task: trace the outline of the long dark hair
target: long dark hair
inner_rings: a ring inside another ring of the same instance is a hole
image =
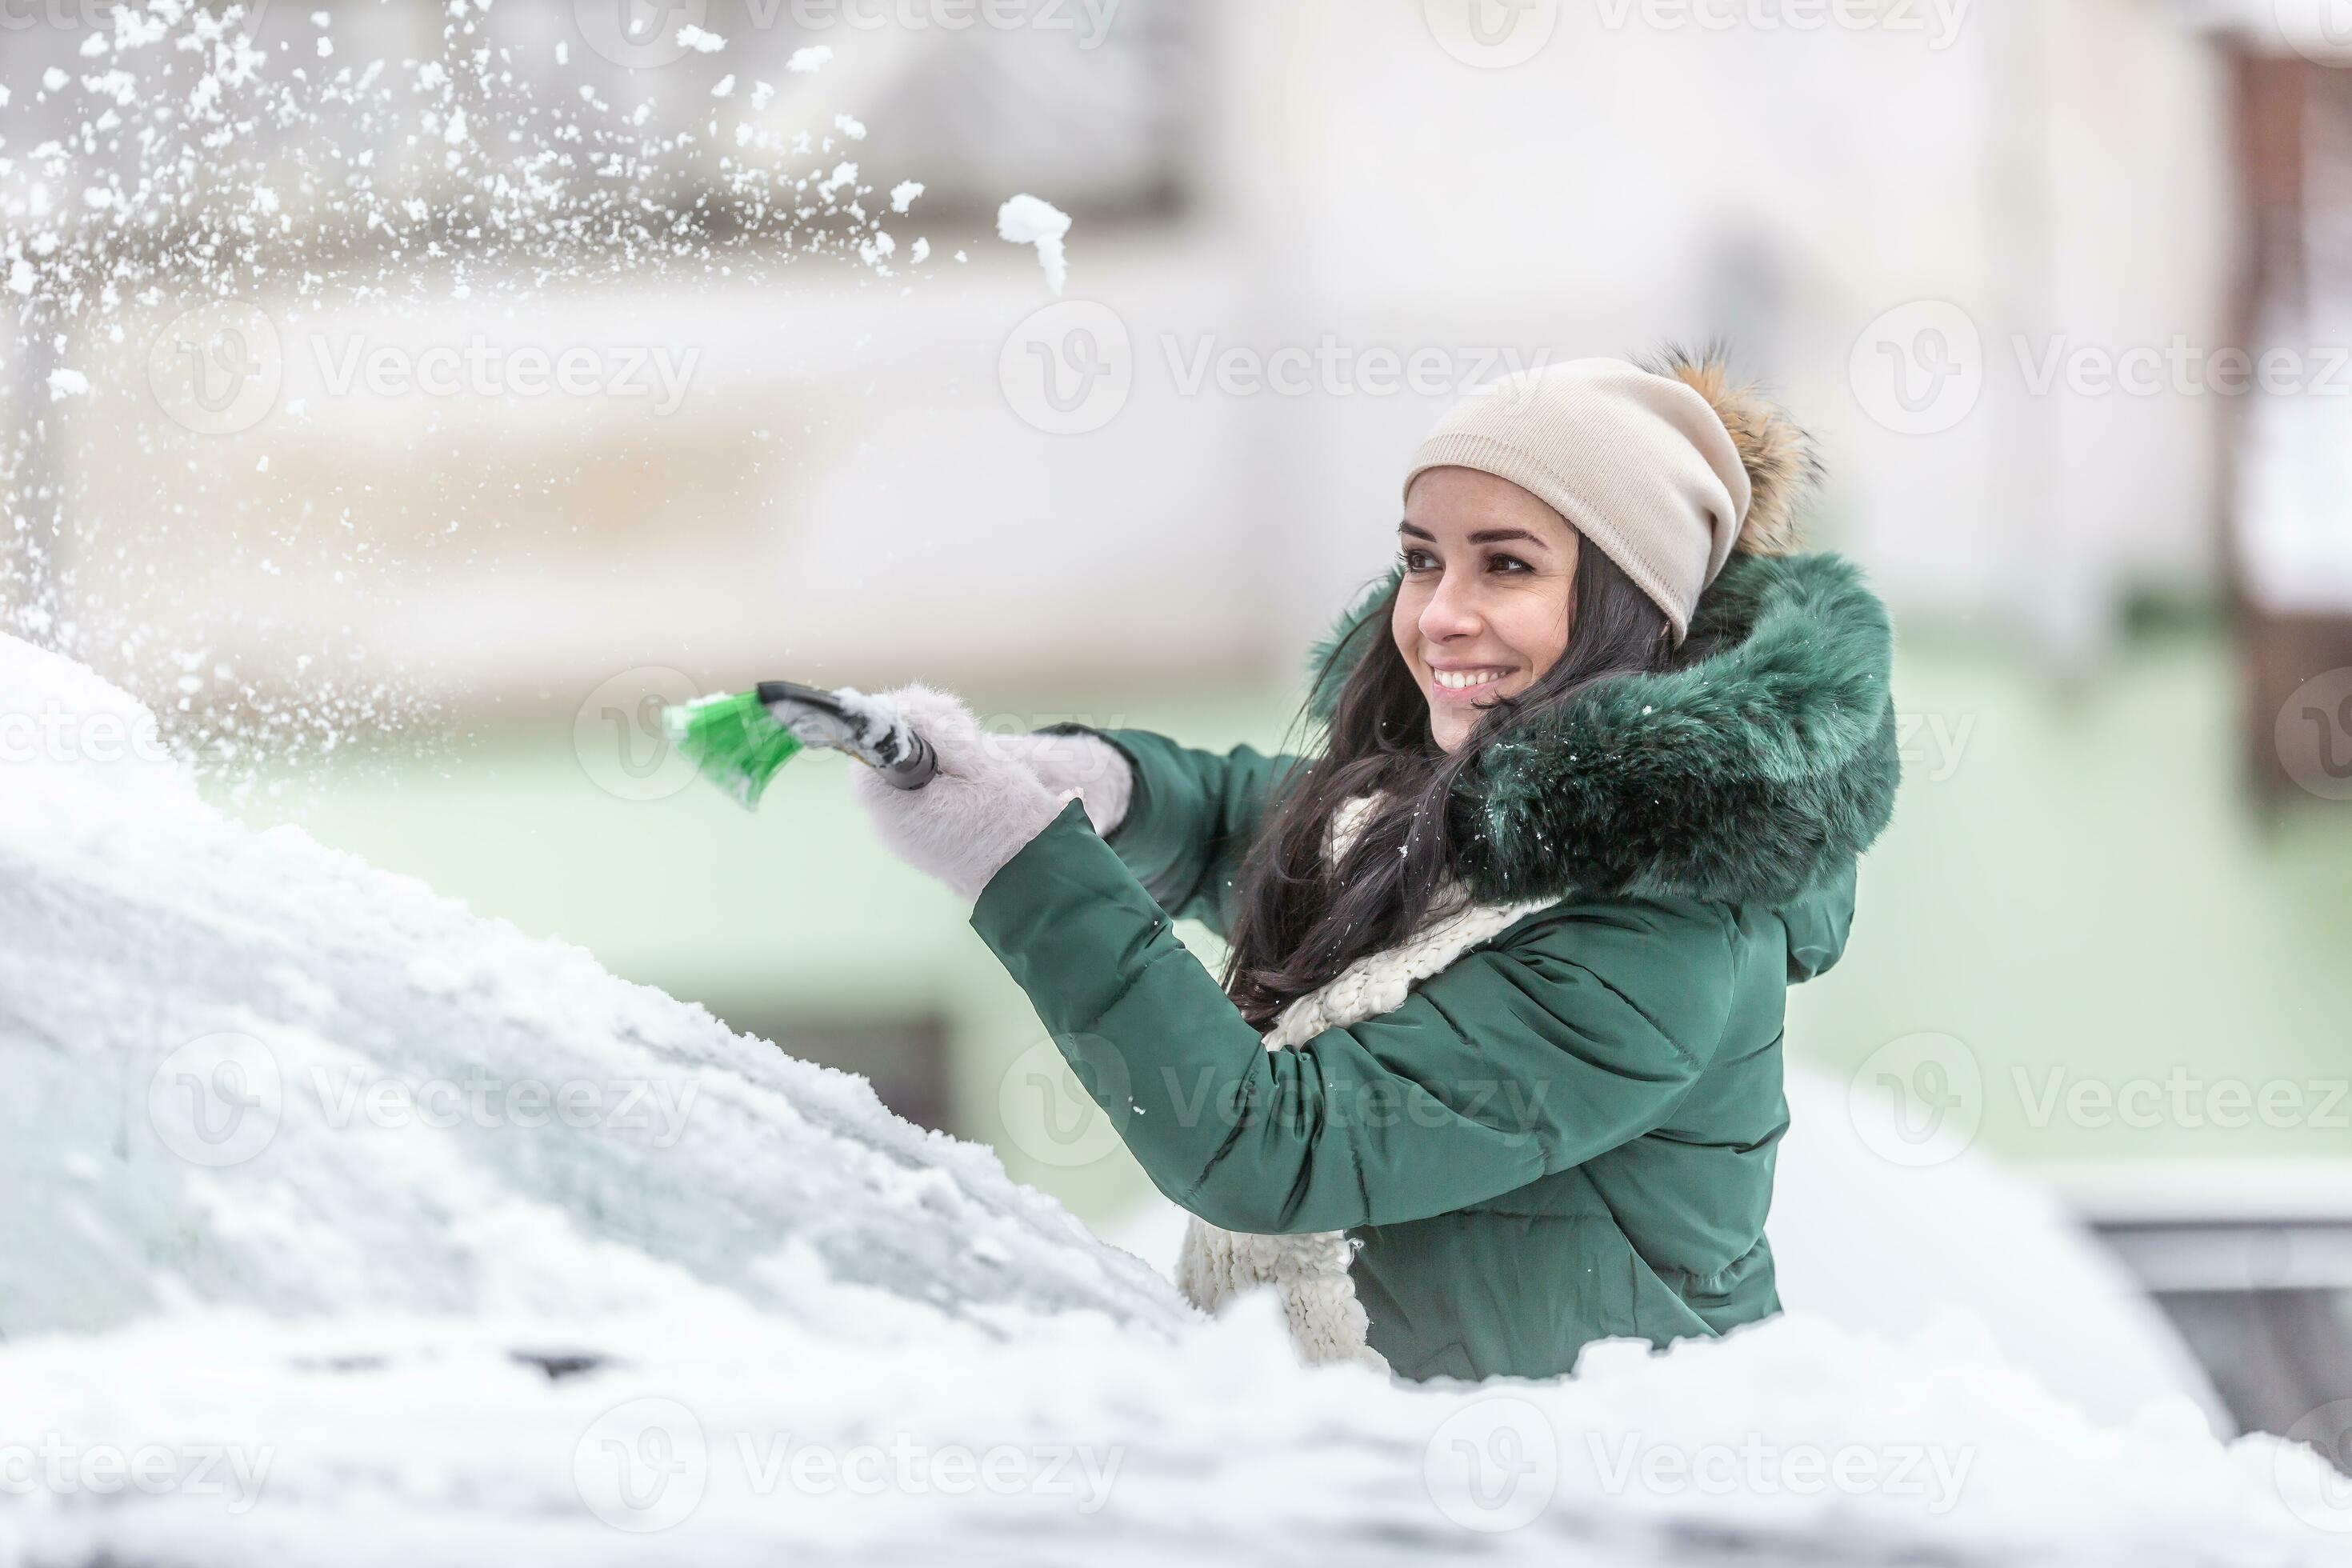
[[[1463,744],[1450,754],[1434,742],[1426,700],[1391,638],[1391,625],[1401,580],[1383,594],[1316,668],[1309,692],[1327,690],[1336,670],[1354,661],[1339,690],[1324,743],[1309,766],[1292,772],[1268,803],[1237,879],[1237,908],[1223,985],[1254,1027],[1265,1030],[1287,1003],[1322,985],[1362,956],[1396,944],[1420,927],[1455,867],[1457,846],[1448,808],[1461,773],[1485,742],[1521,719],[1565,705],[1598,680],[1668,668],[1678,660],[1666,615],[1589,540],[1582,543],[1570,591],[1568,644],[1554,663],[1526,691],[1486,703]],[[1336,868],[1321,861],[1327,826],[1342,801],[1375,791],[1386,795]],[[1312,695],[1293,721],[1294,731],[1307,722]]]

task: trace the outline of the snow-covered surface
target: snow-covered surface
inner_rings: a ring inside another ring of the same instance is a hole
[[[2126,1421],[2149,1399],[2169,1392],[2194,1400],[2222,1432],[2235,1427],[2204,1371],[2142,1287],[2051,1190],[1970,1149],[1944,1163],[1915,1167],[1891,1164],[1858,1133],[1848,1081],[1819,1071],[1792,1068],[1788,1080],[1792,1129],[1781,1145],[1769,1225],[1783,1302],[1858,1331],[1899,1333],[1943,1307],[1961,1307],[1980,1321],[2005,1354],[2060,1395],[2105,1421]]]
[[[1297,1369],[1272,1299],[1255,1295],[1214,1322],[1192,1317],[1142,1261],[1098,1244],[981,1150],[895,1122],[861,1081],[797,1063],[688,1007],[290,833],[252,834],[212,815],[168,763],[93,768],[63,749],[0,772],[0,1054],[12,1228],[0,1268],[0,1565],[688,1562],[1423,1562],[1444,1555],[1594,1563],[2284,1563],[2341,1560],[2349,1510],[2316,1455],[2263,1437],[2218,1444],[2189,1400],[2158,1401],[2130,1425],[2103,1426],[2045,1391],[1965,1319],[1944,1318],[1898,1343],[1802,1315],[1654,1357],[1637,1345],[1595,1346],[1572,1379],[1406,1387],[1359,1368]],[[534,1125],[503,1095],[437,1129],[334,1109],[352,1083],[404,1087],[470,1074],[501,1083],[668,1084],[681,1122]],[[60,659],[0,643],[0,704],[85,730],[92,714],[141,724],[135,706]]]
[[[101,732],[152,737],[152,721],[131,700],[58,657],[0,640],[0,712],[47,715],[59,740],[0,773],[0,1164],[13,1205],[8,1246],[0,1251],[0,1332],[102,1328],[160,1310],[223,1304],[284,1312],[793,1309],[852,1329],[913,1300],[924,1320],[1093,1307],[1136,1329],[1172,1331],[1184,1311],[1140,1264],[1097,1246],[1058,1205],[1009,1181],[990,1152],[919,1130],[885,1111],[866,1079],[804,1063],[730,1032],[706,1011],[609,976],[580,949],[535,940],[284,827],[257,836],[209,811],[183,773],[136,741],[102,744]]]
[[[2263,1440],[2223,1450],[2179,1407],[2124,1431],[2103,1431],[2048,1397],[1961,1327],[1895,1349],[1806,1319],[1654,1358],[1621,1344],[1590,1354],[1578,1378],[1545,1384],[1396,1391],[1370,1373],[1296,1371],[1270,1303],[1261,1297],[1172,1348],[1142,1346],[1096,1317],[1005,1345],[945,1326],[890,1346],[839,1339],[772,1317],[710,1312],[554,1323],[538,1316],[431,1322],[373,1314],[292,1328],[239,1317],[184,1317],[98,1339],[45,1339],[0,1358],[17,1430],[172,1456],[193,1486],[197,1454],[226,1450],[210,1495],[58,1494],[0,1503],[0,1563],[15,1529],[33,1562],[571,1563],[848,1561],[1075,1562],[1090,1550],[1116,1562],[1411,1562],[1485,1551],[1516,1559],[1599,1563],[2282,1563],[2330,1560],[2331,1539],[2288,1513],[2280,1476],[2321,1497],[2314,1457]],[[553,1381],[518,1354],[610,1353],[616,1364]],[[1485,1493],[1459,1484],[1464,1450],[1486,1456]]]

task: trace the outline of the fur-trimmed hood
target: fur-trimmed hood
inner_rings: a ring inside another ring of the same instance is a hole
[[[1786,907],[1852,879],[1853,860],[1888,824],[1900,776],[1895,719],[1889,683],[1893,636],[1886,610],[1851,563],[1832,553],[1734,554],[1698,602],[1690,638],[1705,656],[1667,672],[1607,680],[1551,715],[1524,718],[1486,742],[1465,772],[1453,818],[1466,883],[1481,901],[1513,902],[1545,897],[1674,897]],[[1342,616],[1315,653],[1315,668],[1384,601],[1402,573]],[[1316,690],[1309,710],[1328,722],[1347,669],[1336,667]],[[1363,646],[1388,648],[1384,632]]]

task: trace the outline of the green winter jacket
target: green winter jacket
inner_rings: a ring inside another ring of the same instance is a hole
[[[1188,750],[1155,733],[1069,725],[1116,744],[1136,769],[1129,812],[1106,841],[1074,801],[987,884],[971,916],[1157,1186],[1185,1209],[1226,1230],[1267,1234],[1342,1230],[1362,1244],[1351,1269],[1373,1348],[1407,1378],[1557,1375],[1595,1338],[1711,1336],[1779,1310],[1765,1225],[1784,1109],[1781,1047],[1785,989],[1837,962],[1853,916],[1856,858],[1888,821],[1898,775],[1885,610],[1839,556],[1734,557],[1703,597],[1690,633],[1706,655],[1672,672],[1608,682],[1542,724],[1531,718],[1483,746],[1455,802],[1465,881],[1486,901],[1563,897],[1465,952],[1387,1014],[1273,1053],[1172,930],[1185,917],[1227,931],[1239,865],[1270,795],[1303,759]],[[1338,639],[1381,598],[1374,594],[1333,629]],[[1313,701],[1327,717],[1336,677]]]

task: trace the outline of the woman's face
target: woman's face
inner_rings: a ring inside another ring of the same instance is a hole
[[[1433,739],[1448,753],[1457,749],[1487,705],[1527,689],[1554,663],[1567,644],[1580,537],[1559,513],[1517,485],[1477,470],[1446,466],[1423,472],[1409,489],[1399,539],[1405,571],[1392,617],[1392,637],[1429,704]]]

